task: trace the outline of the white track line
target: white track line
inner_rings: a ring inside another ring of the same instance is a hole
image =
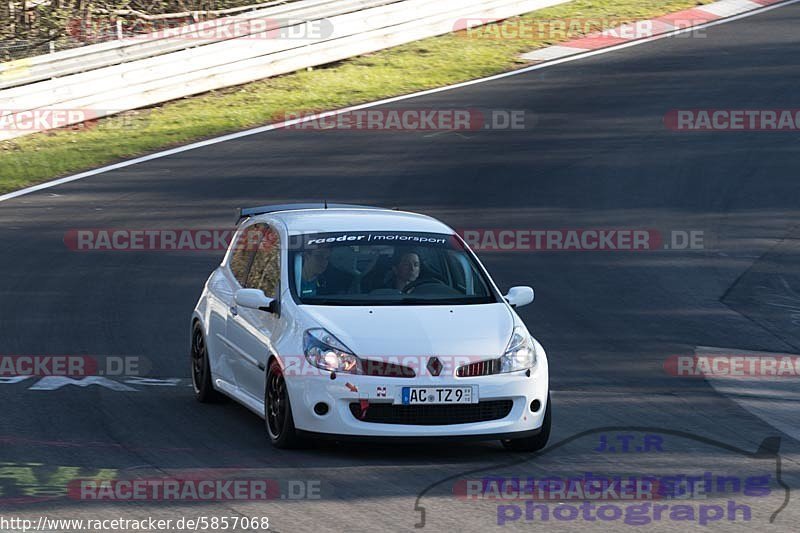
[[[358,105],[322,113],[326,116],[336,115],[410,99],[496,80],[582,59],[623,49],[746,18],[800,2],[800,0],[789,0],[782,3],[770,5],[734,16],[633,41],[605,48],[594,50],[483,78]],[[259,127],[198,142],[110,165],[73,175],[57,179],[5,194],[0,196],[0,202],[12,199],[38,191],[122,168],[188,151],[248,136],[284,128],[319,118],[320,113],[274,124]]]

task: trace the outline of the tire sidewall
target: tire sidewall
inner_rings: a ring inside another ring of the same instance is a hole
[[[273,359],[269,365],[265,381],[264,406],[264,412],[265,428],[269,439],[273,445],[279,448],[287,448],[294,447],[297,442],[296,432],[293,420],[291,401],[288,392],[288,384],[278,361]],[[285,393],[286,411],[281,434],[277,436],[273,434],[269,424],[269,410],[268,391],[270,380],[274,373],[283,376]]]
[[[192,332],[191,363],[191,376],[194,393],[198,400],[203,401],[213,392],[213,388],[211,384],[211,375],[210,364],[207,345],[203,329],[199,323],[195,323]],[[197,335],[202,335],[204,351],[202,363],[202,381],[198,383],[195,367],[195,339]]]

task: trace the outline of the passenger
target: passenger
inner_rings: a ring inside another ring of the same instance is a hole
[[[329,260],[331,253],[330,248],[316,248],[318,249],[307,250],[303,252],[303,258],[301,278],[300,297],[314,296],[326,292],[327,285],[326,272],[329,266]]]
[[[414,252],[399,252],[394,255],[393,265],[391,269],[391,275],[389,281],[389,286],[401,291],[419,278],[420,272],[420,259],[418,254]]]

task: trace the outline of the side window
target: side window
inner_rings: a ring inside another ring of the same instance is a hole
[[[235,245],[230,261],[230,269],[240,285],[244,287],[248,276],[248,272],[261,240],[263,236],[268,229],[265,224],[253,224],[240,233]]]
[[[263,237],[258,246],[247,278],[246,287],[261,289],[267,297],[277,298],[280,278],[280,241],[277,232],[271,228],[265,228]]]

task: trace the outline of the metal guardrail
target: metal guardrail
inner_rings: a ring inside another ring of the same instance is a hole
[[[260,20],[272,24],[271,31],[279,30],[282,22],[324,18],[396,2],[402,0],[307,0],[293,3],[276,2],[274,7],[243,13],[234,17],[225,17],[122,39],[95,44],[0,64],[0,89],[22,86],[35,82],[55,78],[155,56],[235,38],[230,33],[233,26],[237,26],[236,33],[239,38],[252,34],[241,27],[243,22]],[[203,39],[181,37],[209,33],[215,36]],[[20,64],[25,64],[26,69],[24,73],[17,71]],[[17,70],[14,75],[7,75]]]
[[[102,45],[86,54],[65,58],[50,67],[68,72],[74,62],[84,65],[81,71],[58,78],[45,80],[0,90],[0,121],[13,124],[24,113],[51,110],[89,110],[89,116],[77,112],[63,118],[62,126],[208,91],[241,84],[332,62],[452,31],[461,19],[501,19],[570,1],[564,0],[303,0],[283,7],[291,9],[280,11],[281,28],[298,31],[299,39],[270,38],[268,32],[258,32],[231,39],[213,39],[208,42],[175,42],[156,40],[155,48],[148,48],[149,43],[136,43],[129,47],[101,49]],[[309,36],[303,34],[302,27],[309,20],[326,20],[330,25],[330,34]],[[0,140],[14,138],[32,132],[0,127]],[[125,57],[109,67],[107,54],[118,54]],[[250,12],[249,16],[264,17],[266,12]],[[270,10],[269,16],[277,18],[275,10]],[[176,44],[181,47],[177,50],[168,47]]]

